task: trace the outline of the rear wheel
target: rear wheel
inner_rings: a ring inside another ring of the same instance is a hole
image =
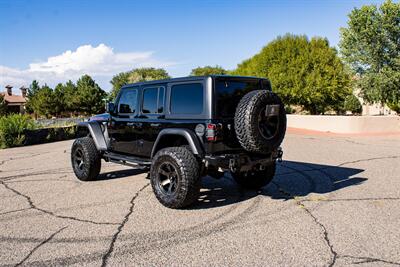
[[[160,150],[154,157],[150,172],[151,185],[156,196],[160,203],[169,208],[182,208],[191,204],[197,200],[199,195],[201,183],[198,161],[192,153],[185,147],[171,147]]]
[[[84,138],[79,138],[75,140],[72,146],[71,153],[71,160],[73,169],[75,174],[78,179],[84,181],[88,181],[95,180],[100,172],[101,166],[101,158],[92,138],[88,137],[82,137]]]
[[[243,172],[237,173],[231,172],[231,175],[240,186],[249,189],[256,190],[261,188],[265,186],[271,182],[275,174],[276,168],[276,164],[274,161],[271,165],[267,166],[265,170],[259,170]]]

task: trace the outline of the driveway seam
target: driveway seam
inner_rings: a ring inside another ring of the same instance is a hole
[[[328,232],[324,224],[321,223],[318,219],[302,202],[308,202],[313,200],[307,199],[297,200],[295,204],[306,211],[306,212],[322,230],[324,235],[324,239],[329,248],[332,255],[332,259],[328,266],[332,267],[336,262],[336,258],[349,258],[365,260],[354,264],[358,264],[370,262],[377,262],[377,261],[395,265],[400,265],[399,263],[385,260],[381,259],[365,257],[359,257],[347,255],[342,256],[335,251],[331,242],[328,235]],[[355,199],[331,199],[333,200],[325,199],[327,200],[322,199],[321,201],[349,201],[382,200],[399,200],[400,198],[392,198],[389,197],[385,198],[377,198]],[[293,170],[293,172],[288,172],[284,174],[293,173],[298,173],[307,178],[312,178],[304,172],[310,171],[319,171],[324,170],[330,167],[319,168],[315,168],[308,170],[299,170],[295,168],[286,166],[282,166]],[[336,166],[339,167],[348,164],[370,161],[381,159],[399,158],[399,156],[389,156],[385,157],[378,157],[345,162]],[[275,181],[273,183],[283,195],[289,199],[294,199],[297,197],[280,187]],[[325,172],[321,172],[325,175],[332,181],[331,177]]]
[[[365,257],[359,257],[347,255],[338,256],[341,258],[349,258],[353,259],[362,260],[358,262],[354,262],[351,264],[359,264],[375,262],[380,262],[389,264],[396,265],[400,266],[400,263],[396,262],[389,261],[377,258]]]
[[[338,256],[338,254],[333,248],[333,246],[329,238],[327,229],[326,228],[312,213],[308,208],[303,205],[302,200],[299,200],[295,202],[297,206],[305,210],[306,213],[312,218],[315,223],[322,231],[325,243],[326,243],[329,248],[331,255],[331,261],[328,266],[332,267],[335,263]],[[274,182],[273,184],[277,187],[279,191],[283,194],[289,199],[295,199],[295,196],[289,192],[281,188],[278,184]],[[296,170],[303,175],[305,175],[300,170]]]
[[[344,201],[342,202],[351,201],[377,201],[384,200],[393,201],[400,200],[400,197],[384,197],[380,198],[362,198],[356,199],[358,198],[339,199],[316,199],[318,200],[308,199],[306,198],[301,200],[301,202],[335,202]]]
[[[302,208],[311,216],[314,221],[322,230],[324,237],[324,239],[329,248],[332,255],[332,259],[328,266],[330,266],[330,267],[334,265],[338,256],[338,254],[333,248],[333,246],[329,238],[327,229],[326,228],[317,218],[317,217],[313,215],[311,211],[302,204],[301,201],[298,201],[297,204],[298,205]]]
[[[40,208],[35,205],[32,200],[28,195],[23,194],[15,189],[11,187],[4,182],[0,180],[0,184],[2,184],[5,188],[22,197],[25,198],[28,203],[30,207],[30,208],[61,219],[67,219],[82,222],[94,224],[99,225],[118,225],[118,223],[102,222],[98,222],[89,220],[81,219],[75,217],[69,216],[60,215],[56,214],[53,212]]]
[[[142,191],[150,185],[150,183],[147,183],[147,184],[137,191],[135,195],[131,198],[130,202],[130,206],[127,213],[124,217],[122,221],[119,225],[116,232],[115,233],[112,237],[110,245],[107,251],[102,257],[102,267],[105,267],[109,258],[110,257],[112,252],[113,252],[115,243],[119,235],[122,231],[125,225],[128,221],[130,216],[133,212],[134,207],[135,205],[135,201],[136,199]]]
[[[17,212],[31,209],[31,207],[27,208],[25,208],[14,210],[9,211],[1,213],[0,212],[0,216],[3,215],[4,215]]]
[[[42,246],[44,245],[53,239],[54,237],[55,236],[62,231],[68,227],[66,226],[62,228],[55,232],[46,239],[44,240],[39,244],[32,249],[20,262],[15,265],[15,267],[22,265],[26,260],[28,260],[31,255],[38,249]]]

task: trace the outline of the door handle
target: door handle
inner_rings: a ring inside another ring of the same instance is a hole
[[[142,127],[143,124],[142,123],[134,122],[127,122],[127,126],[134,127]]]
[[[162,124],[158,123],[151,123],[150,126],[153,127],[158,127]]]

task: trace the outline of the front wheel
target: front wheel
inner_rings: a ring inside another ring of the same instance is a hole
[[[152,187],[155,194],[160,203],[169,208],[183,208],[195,202],[198,198],[201,184],[199,166],[198,162],[194,155],[185,147],[171,147],[160,150],[154,157],[150,172],[150,178]]]
[[[275,174],[276,168],[276,162],[274,162],[270,165],[265,167],[267,168],[263,170],[260,170],[252,171],[236,173],[232,172],[231,173],[232,176],[239,185],[244,188],[255,190],[259,189],[265,186],[271,182]]]
[[[91,181],[96,179],[100,171],[101,167],[101,157],[98,151],[92,138],[88,137],[83,137],[75,140],[72,146],[71,153],[71,160],[73,169],[76,176],[79,180],[84,181]]]

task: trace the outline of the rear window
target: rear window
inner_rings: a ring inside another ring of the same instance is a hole
[[[216,107],[215,105],[216,112],[216,116],[224,118],[233,118],[238,104],[241,98],[250,91],[257,90],[261,89],[259,80],[249,81],[231,80],[227,80],[217,79],[215,83]],[[263,88],[269,88],[269,84],[268,87],[264,84]]]
[[[174,85],[171,87],[170,104],[170,110],[172,114],[201,114],[203,111],[203,100],[204,96],[203,89],[203,85],[200,83],[187,83],[185,84]]]

